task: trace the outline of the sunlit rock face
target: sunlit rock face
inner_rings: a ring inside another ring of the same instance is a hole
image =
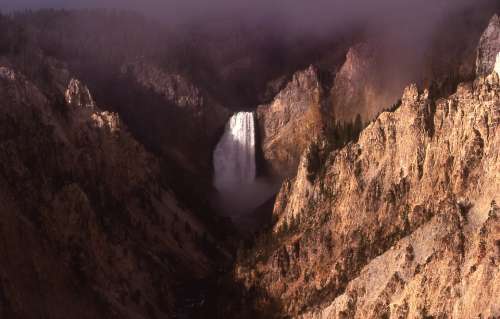
[[[288,177],[295,175],[301,154],[310,142],[323,128],[323,120],[330,120],[322,112],[322,106],[323,90],[319,80],[318,70],[311,66],[306,69],[295,73],[292,79],[270,104],[259,106],[257,110],[257,118],[263,156],[267,165],[268,173],[275,176]]]
[[[225,132],[217,146],[214,155],[215,187],[222,192],[229,191],[244,185],[252,183],[255,179],[256,175],[255,152],[255,121],[253,112],[239,112],[232,116],[226,126]]]
[[[498,15],[494,15],[491,19],[489,24],[482,36],[477,50],[476,71],[477,75],[486,75],[492,72],[495,68],[495,64],[498,52],[500,52],[500,18]]]
[[[408,87],[403,98],[402,106],[394,112],[384,112],[362,132],[359,141],[326,156],[321,169],[310,172],[310,149],[303,155],[296,178],[284,183],[274,207],[275,231],[260,242],[250,257],[239,262],[235,271],[236,277],[250,289],[263,289],[267,296],[281,305],[284,313],[292,317],[315,318],[346,318],[399,318],[399,312],[407,314],[402,318],[417,318],[423,311],[435,317],[453,314],[454,318],[471,318],[480,315],[492,318],[500,314],[495,304],[497,287],[500,283],[498,237],[500,226],[498,215],[500,168],[499,155],[500,87],[497,73],[460,86],[456,93],[445,100],[432,101],[427,92],[418,91],[415,85]]]
[[[500,316],[497,298],[500,284],[500,236],[500,182],[500,81],[496,71],[472,81],[460,84],[455,93],[445,98],[434,99],[428,90],[419,90],[416,85],[407,86],[401,99],[401,106],[392,112],[383,112],[362,132],[358,140],[338,150],[321,155],[321,148],[308,147],[301,158],[297,175],[284,183],[275,203],[273,231],[259,238],[251,253],[241,255],[234,272],[235,278],[252,291],[263,291],[256,305],[263,310],[267,304],[279,308],[284,317],[325,319],[336,318],[417,318],[429,317],[476,318],[496,318]],[[322,165],[311,165],[311,161],[318,157]]]

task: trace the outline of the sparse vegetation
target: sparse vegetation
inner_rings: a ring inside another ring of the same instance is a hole
[[[357,114],[355,118],[352,122],[343,122],[337,121],[329,134],[330,139],[329,139],[332,144],[334,149],[340,148],[344,146],[350,142],[356,142],[359,136],[359,135],[366,125],[363,122],[360,114]]]

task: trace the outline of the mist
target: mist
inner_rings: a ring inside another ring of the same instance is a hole
[[[312,31],[319,32],[341,27],[355,23],[370,24],[376,26],[394,26],[401,23],[400,29],[414,31],[418,29],[423,30],[427,29],[434,23],[451,11],[463,8],[468,5],[478,5],[486,0],[473,1],[465,0],[408,0],[404,1],[394,0],[383,0],[374,2],[369,0],[321,0],[312,1],[296,0],[282,1],[274,0],[257,0],[253,1],[239,0],[214,0],[208,1],[198,0],[76,0],[2,0],[1,9],[5,11],[26,9],[53,8],[107,8],[139,11],[147,15],[153,16],[169,24],[182,24],[195,21],[202,22],[270,24],[278,23],[299,31]]]
[[[421,49],[426,46],[436,25],[460,10],[478,7],[496,2],[491,0],[382,0],[378,1],[364,0],[315,0],[311,1],[299,0],[257,0],[251,1],[241,0],[73,0],[2,0],[1,11],[48,8],[88,9],[101,8],[137,11],[167,26],[183,30],[196,26],[206,32],[211,31],[217,34],[234,30],[242,26],[265,33],[288,39],[307,36],[324,37],[332,38],[358,28],[381,38],[394,47],[415,48]]]
[[[106,68],[109,62],[121,64],[140,56],[161,56],[160,64],[168,70],[172,69],[187,76],[230,110],[252,109],[270,100],[258,95],[266,90],[266,84],[280,76],[288,76],[338,50],[344,58],[347,47],[356,43],[358,30],[363,35],[361,41],[369,40],[376,44],[381,56],[379,66],[381,76],[396,101],[407,84],[418,81],[421,76],[426,51],[432,44],[435,31],[458,12],[487,5],[499,7],[496,0],[287,0],[108,0],[1,0],[0,11],[5,12],[28,9],[56,8],[73,9],[112,9],[138,12],[176,31],[197,29],[203,31],[201,36],[190,37],[183,33],[176,37],[159,31],[156,24],[147,29],[141,24],[121,25],[119,19],[109,23],[90,21],[91,14],[68,21],[67,39],[61,44],[69,45],[71,49],[57,50],[56,54],[70,60],[81,58],[84,63],[76,63],[75,72],[89,84],[100,105],[111,105],[122,114],[134,134],[142,139],[149,148],[159,152],[168,141],[187,153],[183,138],[178,138],[176,128],[165,128],[163,121],[150,119],[162,119],[166,109],[161,102],[147,103],[151,110],[143,110],[133,106],[134,94],[128,98],[119,84],[113,95],[104,83],[112,83],[114,73]],[[216,204],[229,214],[244,215],[264,203],[277,192],[277,183],[259,180],[254,187],[228,194],[220,194]],[[453,42],[453,34],[468,28],[460,20],[455,19],[448,31]],[[221,41],[218,37],[206,37],[207,33],[218,35],[235,33]],[[339,45],[332,40],[343,36],[349,39]],[[89,33],[95,41],[88,41],[83,45],[81,39],[88,39]],[[433,58],[448,60],[438,52]],[[238,34],[242,26],[248,30]],[[335,66],[327,71],[335,72]],[[132,53],[125,52],[124,46]]]
[[[271,35],[283,39],[295,39],[301,37],[317,37],[330,39],[357,29],[361,29],[372,36],[380,38],[392,48],[403,47],[407,52],[417,48],[421,51],[427,46],[433,32],[438,24],[458,11],[478,7],[496,2],[491,0],[382,0],[378,1],[364,0],[315,0],[311,1],[299,0],[257,0],[251,1],[241,0],[72,0],[2,0],[1,11],[8,11],[29,9],[51,8],[86,9],[101,8],[136,11],[174,29],[185,30],[196,26],[205,32],[212,32],[216,34],[231,32],[243,26],[258,31],[253,33]]]

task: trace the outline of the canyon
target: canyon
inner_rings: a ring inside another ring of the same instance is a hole
[[[486,1],[451,12],[434,26],[424,43],[416,43],[361,26],[315,37],[300,34],[281,39],[280,27],[263,34],[260,26],[217,31],[195,25],[192,30],[173,31],[136,13],[100,10],[44,10],[0,16],[0,317],[5,318],[496,318],[500,317],[500,6],[495,1]]]
[[[498,157],[500,108],[499,74],[493,70],[500,63],[495,54],[482,55],[497,44],[498,16],[494,16],[482,37],[478,53],[478,65],[486,66],[474,81],[460,84],[455,93],[446,98],[435,98],[435,92],[412,85],[404,90],[400,106],[393,111],[382,113],[362,131],[358,141],[336,151],[328,152],[328,140],[319,139],[309,146],[301,158],[297,176],[284,182],[275,204],[273,213],[276,223],[237,263],[235,275],[248,289],[259,288],[266,292],[255,302],[264,309],[273,303],[279,303],[282,313],[301,318],[413,318],[442,317],[465,318],[479,317],[494,318],[498,315],[499,274],[498,269],[500,224],[497,219],[500,181]]]

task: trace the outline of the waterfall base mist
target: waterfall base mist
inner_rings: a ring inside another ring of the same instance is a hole
[[[227,124],[223,135],[214,152],[214,185],[218,192],[213,197],[213,206],[225,215],[230,217],[237,223],[241,220],[251,220],[252,218],[248,216],[260,206],[273,197],[275,193],[279,190],[279,184],[275,181],[265,178],[256,178],[256,168],[255,149],[256,145],[255,132],[255,117],[253,112],[239,112],[232,116]]]
[[[212,206],[224,215],[231,218],[238,227],[245,231],[254,231],[263,225],[270,216],[272,211],[262,213],[259,209],[275,196],[279,190],[281,184],[280,181],[263,177],[261,178],[256,178],[253,182],[239,185],[231,189],[219,190],[212,198]]]
[[[232,116],[226,126],[225,132],[217,146],[214,152],[214,169],[215,173],[214,180],[215,187],[220,191],[224,192],[246,184],[252,183],[256,176],[255,151],[255,120],[253,112],[239,112]]]

